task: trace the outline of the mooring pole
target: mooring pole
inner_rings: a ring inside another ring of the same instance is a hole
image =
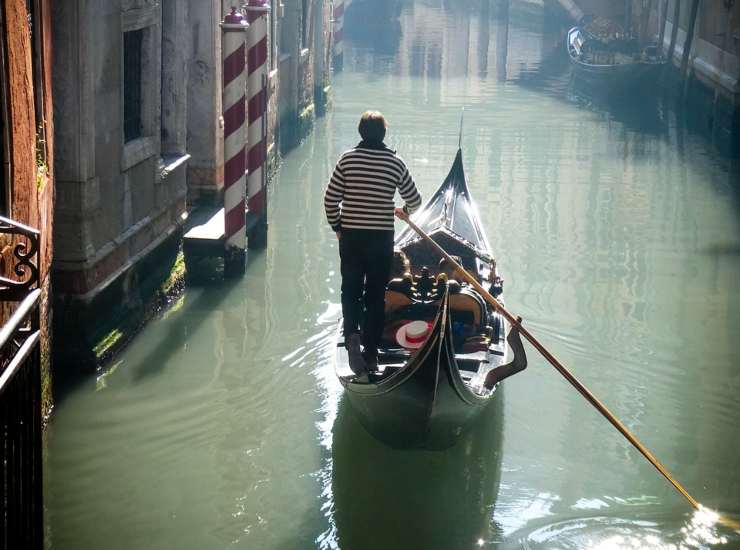
[[[685,93],[688,81],[688,62],[693,42],[693,38],[698,11],[699,4],[699,0],[693,0],[689,20],[688,28],[686,33],[686,37],[684,42],[682,59],[680,72],[681,76],[685,83],[684,86],[684,93]]]
[[[496,43],[497,57],[496,61],[497,67],[497,79],[502,82],[507,81],[508,63],[508,48],[509,38],[510,16],[510,0],[500,0],[499,4],[498,25]]]
[[[647,0],[647,7],[643,1],[642,8],[640,14],[641,18],[640,33],[639,42],[640,40],[640,47],[644,46],[647,41],[647,36],[654,3],[654,0]]]
[[[664,45],[665,31],[667,19],[668,4],[668,0],[662,0],[660,6],[660,15],[659,19],[660,29],[658,41],[658,47],[661,54],[664,52]]]
[[[249,130],[248,128],[249,150],[247,157],[248,173],[247,195],[250,224],[248,243],[249,248],[264,248],[267,243],[267,176],[265,166],[267,155],[267,120],[266,116],[268,93],[267,83],[268,79],[268,19],[270,12],[269,0],[250,0],[245,8],[249,25],[247,33],[247,53],[248,78],[247,85]]]
[[[335,0],[333,6],[333,66],[335,71],[338,72],[342,71],[343,67],[343,47],[344,25],[345,0]]]
[[[246,129],[246,77],[245,70],[247,21],[233,6],[230,13],[225,16],[222,24],[223,89],[224,155],[224,215],[225,243],[224,272],[226,276],[244,274],[246,266],[246,237],[245,218],[246,176],[245,172],[247,136]]]
[[[679,24],[681,0],[674,0],[674,10],[672,22],[671,39],[667,55],[667,61],[672,64],[675,50],[676,41],[677,37],[677,33]]]
[[[625,19],[624,24],[625,30],[629,36],[632,36],[632,0],[625,0],[625,16],[624,14]]]

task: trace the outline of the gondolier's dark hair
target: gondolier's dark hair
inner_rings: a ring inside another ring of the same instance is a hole
[[[363,140],[370,141],[383,141],[387,128],[387,122],[384,116],[378,111],[369,110],[363,113],[359,123],[358,130]]]

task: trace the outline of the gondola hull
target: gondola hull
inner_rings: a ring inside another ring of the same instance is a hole
[[[499,394],[495,369],[507,365],[512,353],[506,338],[508,323],[473,290],[434,279],[434,293],[426,295],[419,290],[397,322],[404,323],[409,319],[423,320],[431,325],[423,345],[417,351],[405,350],[394,340],[386,339],[379,351],[378,372],[371,373],[368,381],[354,375],[350,368],[340,324],[337,330],[336,370],[351,405],[363,426],[381,442],[396,448],[444,449],[454,445]],[[489,245],[467,187],[462,162],[462,151],[458,152],[450,172],[438,190],[414,217],[415,223],[446,251],[459,257],[464,268],[477,273],[480,283],[500,294],[499,280]],[[395,238],[395,246],[404,251],[412,264],[428,272],[438,266],[441,257],[430,244],[406,228]],[[476,328],[467,336],[460,329],[462,325]],[[474,321],[464,321],[464,314],[471,314]],[[473,309],[464,310],[465,302]],[[394,333],[393,325],[389,324],[390,333]]]
[[[475,419],[494,398],[497,388],[492,391],[481,388],[481,394],[477,393],[463,379],[452,348],[452,342],[449,318],[449,305],[445,299],[431,334],[424,346],[396,372],[373,383],[354,383],[351,378],[339,377],[347,391],[347,396],[361,423],[377,439],[394,448],[446,449],[453,445],[472,425]],[[339,356],[346,354],[338,347]]]
[[[567,49],[576,78],[588,86],[595,87],[608,91],[615,92],[621,91],[638,85],[657,73],[664,64],[664,60],[658,56],[644,56],[636,58],[630,58],[616,51],[615,58],[622,61],[602,62],[586,61],[581,54],[581,48],[583,43],[582,30],[578,27],[574,27],[569,31],[567,39]]]

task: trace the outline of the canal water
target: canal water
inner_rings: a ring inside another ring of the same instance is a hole
[[[506,302],[538,338],[622,419],[702,504],[740,517],[740,343],[740,194],[737,169],[684,124],[669,102],[639,93],[606,99],[573,81],[561,48],[563,33],[536,4],[514,1],[508,14],[497,11],[497,1],[404,1],[390,19],[383,12],[392,2],[367,12],[357,0],[348,13],[345,70],[333,80],[333,106],[306,142],[287,155],[270,191],[270,233],[266,251],[252,254],[244,279],[211,285],[190,284],[171,309],[150,324],[109,368],[60,397],[49,431],[45,481],[47,539],[49,549],[480,549],[740,548],[740,536],[713,523],[711,513],[699,514],[529,346],[529,369],[504,383],[502,398],[461,444],[446,452],[400,452],[385,448],[365,433],[352,414],[332,371],[332,333],[340,311],[337,243],[322,213],[322,192],[337,156],[355,143],[358,115],[367,108],[382,109],[390,121],[388,142],[404,157],[426,198],[446,175],[458,146],[461,109],[465,107],[462,147],[468,180],[505,280]]]

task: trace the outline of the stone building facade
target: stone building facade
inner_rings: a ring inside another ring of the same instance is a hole
[[[100,362],[101,342],[126,339],[122,334],[134,330],[143,319],[150,295],[174,264],[188,210],[202,204],[218,205],[223,197],[223,154],[221,29],[218,24],[234,3],[221,0],[113,0],[103,3],[84,0],[54,2],[54,86],[57,153],[55,163],[57,187],[54,280],[54,306],[59,315],[55,330],[63,344],[55,348],[59,362],[87,367]],[[330,0],[270,1],[267,143],[269,164],[276,167],[281,153],[293,146],[311,129],[313,117],[326,105],[330,71]]]
[[[1,0],[0,5],[0,151],[2,158],[0,181],[0,215],[40,230],[39,271],[39,286],[42,291],[40,308],[41,354],[44,408],[48,410],[50,402],[49,380],[51,307],[49,302],[51,277],[54,191],[54,131],[51,88],[52,77],[51,38],[51,2],[47,0]],[[12,272],[14,261],[12,257],[13,242],[5,235],[0,235],[1,249],[0,269],[4,277],[17,281],[18,275]],[[17,307],[17,302],[1,302],[0,307],[0,320],[4,324]]]
[[[187,127],[186,50],[184,42],[187,4],[176,0],[120,0],[102,3],[85,0],[54,2],[54,74],[57,194],[55,221],[58,227],[54,242],[55,258],[53,270],[54,308],[58,313],[55,333],[59,339],[55,355],[65,361],[91,363],[94,343],[122,317],[139,312],[142,300],[137,289],[144,274],[138,267],[143,260],[177,237],[186,208]]]

